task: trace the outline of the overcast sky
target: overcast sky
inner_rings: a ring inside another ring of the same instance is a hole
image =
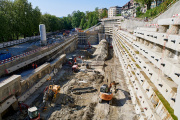
[[[54,15],[56,15],[58,17],[66,16],[74,11],[75,11],[79,10],[83,12],[87,11],[91,11],[95,10],[96,7],[101,8],[108,8],[112,6],[120,6],[120,7],[127,3],[130,0],[27,0],[32,3],[33,7],[38,6],[42,13],[42,14],[47,13]]]

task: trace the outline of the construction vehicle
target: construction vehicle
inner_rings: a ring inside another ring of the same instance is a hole
[[[70,32],[69,30],[65,30],[63,33],[63,36],[68,36]]]
[[[19,107],[21,113],[24,113],[23,110],[25,110],[25,111],[27,110],[28,113],[28,116],[26,117],[26,120],[40,120],[40,114],[38,110],[37,107],[34,106],[34,107],[30,107],[27,104],[24,104],[24,103],[18,103]],[[26,113],[26,112],[25,113]]]
[[[78,65],[77,60],[77,58],[82,60],[81,56],[72,55],[72,58],[69,58],[68,63],[68,64],[73,65]]]
[[[44,91],[44,92],[46,96],[45,97],[46,101],[50,101],[50,102],[54,100],[55,99],[56,99],[57,94],[60,93],[60,85],[50,85],[46,87]]]
[[[77,64],[76,60],[77,62],[77,57],[73,57],[68,59],[68,64],[71,66],[75,64]]]
[[[56,99],[58,93],[60,93],[60,85],[49,85],[49,89],[48,92],[51,93],[52,91],[53,95],[53,99]]]
[[[64,31],[63,36],[67,36],[65,32]]]
[[[28,108],[28,116],[30,120],[40,120],[40,114],[37,108],[38,107],[30,107],[32,108]]]
[[[73,59],[71,58],[68,59],[68,64],[71,65],[73,65]]]
[[[112,45],[109,46],[112,50],[113,46]]]
[[[79,70],[78,65],[73,65],[72,68],[73,73],[74,72],[78,72]]]
[[[43,111],[46,111],[48,107],[48,103],[50,103],[51,106],[51,103],[56,101],[56,99],[59,94],[57,93],[60,93],[60,85],[50,85],[46,87],[44,91],[43,102]]]
[[[109,104],[112,105],[113,94],[114,93],[110,92],[110,89],[107,84],[105,84],[101,86],[100,89],[99,99],[99,103],[100,103],[104,100],[105,101],[109,101]]]
[[[72,55],[72,59],[73,59],[77,57],[76,55]]]

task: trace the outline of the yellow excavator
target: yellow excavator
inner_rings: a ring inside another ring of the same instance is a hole
[[[50,85],[46,87],[44,91],[43,104],[44,102],[43,110],[47,110],[48,103],[50,102],[50,106],[52,102],[56,102],[55,101],[60,92],[60,85]]]

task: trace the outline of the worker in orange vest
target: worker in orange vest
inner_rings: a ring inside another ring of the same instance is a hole
[[[38,67],[37,64],[35,64],[36,68]]]
[[[32,65],[32,66],[34,70],[34,62]]]

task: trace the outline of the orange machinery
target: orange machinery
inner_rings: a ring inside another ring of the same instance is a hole
[[[100,89],[99,102],[100,104],[103,100],[108,101],[109,101],[110,106],[112,103],[113,95],[111,91],[110,93],[110,87],[109,89],[107,84],[105,84],[101,86]]]

